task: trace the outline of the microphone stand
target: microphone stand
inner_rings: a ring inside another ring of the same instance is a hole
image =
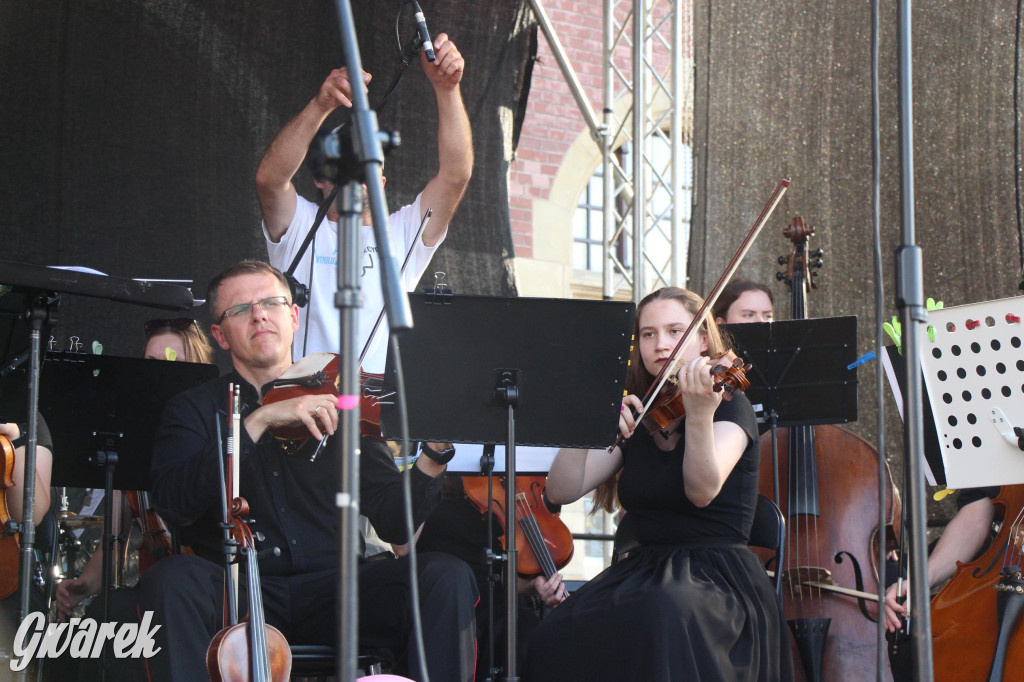
[[[342,436],[331,443],[340,466],[337,500],[339,524],[339,582],[337,594],[337,678],[343,682],[355,682],[358,654],[358,607],[359,425],[359,376],[357,340],[357,310],[362,304],[359,281],[360,219],[362,209],[360,181],[366,185],[380,265],[383,296],[391,330],[397,332],[412,328],[411,312],[407,298],[400,284],[399,270],[388,235],[388,214],[382,184],[383,148],[375,113],[369,108],[366,94],[360,86],[352,89],[352,123],[343,133],[351,139],[352,158],[341,159],[343,188],[339,193],[339,232],[338,289],[335,301],[340,313],[341,345],[339,359],[339,429]],[[349,0],[336,0],[344,63],[350,74],[362,74],[356,31]]]
[[[922,464],[924,460],[922,400],[923,395],[920,354],[921,333],[927,318],[923,294],[923,252],[915,243],[913,172],[913,130],[911,0],[899,0],[898,11],[899,75],[899,106],[902,243],[896,254],[897,303],[902,324],[904,356],[906,360],[906,389],[903,394],[904,404],[904,446],[907,476],[905,483],[907,503],[911,521],[910,527],[912,563],[911,603],[916,604],[914,641],[918,674],[917,679],[929,682],[933,679],[929,587],[927,577],[927,556],[925,496]]]

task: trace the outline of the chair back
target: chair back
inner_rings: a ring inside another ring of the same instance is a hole
[[[759,494],[758,497],[748,545],[774,550],[775,556],[775,574],[772,581],[777,596],[781,598],[782,577],[784,570],[783,565],[786,529],[784,516],[776,503],[766,496]]]

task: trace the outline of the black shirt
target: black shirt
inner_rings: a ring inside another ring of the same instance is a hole
[[[181,543],[192,547],[199,556],[222,562],[221,502],[216,419],[221,421],[221,434],[226,444],[229,431],[226,413],[229,383],[241,384],[241,413],[243,419],[259,406],[257,390],[235,372],[178,395],[167,403],[155,440],[151,468],[154,507],[168,523],[181,530]],[[240,492],[250,505],[253,531],[266,535],[260,548],[279,547],[282,555],[261,560],[261,572],[267,575],[286,575],[335,567],[338,530],[335,497],[338,481],[338,466],[328,446],[313,463],[306,454],[287,455],[269,432],[254,444],[243,425],[241,432]],[[360,511],[370,519],[383,540],[397,543],[406,542],[400,473],[385,442],[364,438],[361,442],[360,473]],[[412,473],[413,522],[414,528],[428,516],[439,500],[443,476],[434,479],[415,468]]]
[[[748,437],[747,446],[719,493],[706,507],[700,508],[694,505],[685,494],[682,466],[685,455],[685,418],[680,427],[684,431],[673,451],[660,450],[650,432],[640,426],[622,447],[623,463],[618,488],[619,501],[626,512],[617,529],[615,547],[624,548],[635,542],[644,545],[665,545],[704,540],[729,540],[746,545],[752,525],[757,496],[760,460],[757,426],[752,407],[746,396],[738,392],[728,401],[723,400],[716,410],[713,421],[730,421],[740,426]]]

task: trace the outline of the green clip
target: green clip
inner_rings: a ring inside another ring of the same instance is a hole
[[[893,316],[892,321],[883,323],[883,329],[893,341],[899,353],[902,355],[901,336],[901,325],[897,316]]]

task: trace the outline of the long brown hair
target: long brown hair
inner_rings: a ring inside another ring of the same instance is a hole
[[[639,331],[642,312],[650,302],[662,300],[674,300],[679,302],[691,315],[695,316],[705,301],[698,294],[678,287],[664,287],[649,294],[639,302],[634,319],[633,340],[625,383],[626,393],[643,397],[654,382],[656,376],[647,371],[640,354]],[[617,494],[618,472],[599,486],[594,491],[592,513],[596,513],[599,508],[612,513],[618,505]],[[707,338],[707,355],[714,357],[722,354],[727,350],[721,332],[711,316],[706,314],[696,332]]]

